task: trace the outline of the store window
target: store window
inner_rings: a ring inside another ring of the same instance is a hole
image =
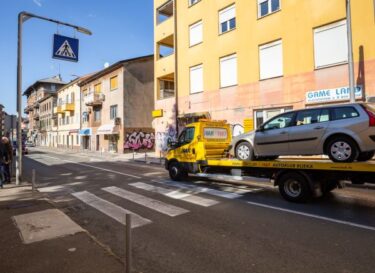
[[[346,19],[341,21],[325,26],[314,29],[314,48],[315,68],[320,68],[340,64],[347,63],[348,61],[347,31]]]
[[[221,58],[220,59],[220,87],[223,88],[225,87],[237,85],[237,56],[238,55],[235,54]]]
[[[203,90],[203,65],[196,65],[198,66],[191,67],[190,70],[190,93],[192,94],[200,92],[204,91]]]
[[[219,12],[219,33],[221,34],[229,31],[235,28],[236,26],[236,14],[235,5],[233,5],[229,7],[224,9]]]
[[[260,79],[262,80],[282,76],[283,74],[283,62],[282,41],[280,40],[275,42],[274,42],[263,45],[259,47],[260,72]]]

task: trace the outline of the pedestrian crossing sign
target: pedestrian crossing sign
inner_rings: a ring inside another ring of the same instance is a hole
[[[79,40],[75,38],[68,37],[57,34],[54,34],[53,45],[53,58],[71,61],[78,62],[78,56]]]

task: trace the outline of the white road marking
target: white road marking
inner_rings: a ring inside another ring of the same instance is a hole
[[[131,201],[138,204],[167,215],[172,217],[180,215],[189,212],[188,210],[171,205],[165,203],[148,197],[131,192],[114,186],[110,186],[112,187],[106,187],[101,189],[105,191],[113,194],[120,197]]]
[[[159,180],[154,180],[152,181],[160,183],[162,184],[171,185],[178,188],[183,189],[190,190],[194,193],[205,193],[207,194],[225,198],[229,199],[233,199],[240,198],[242,195],[235,193],[230,192],[226,192],[209,188],[193,185],[183,184],[183,183],[166,180],[161,181]]]
[[[193,193],[189,192],[182,192],[178,190],[172,190],[160,187],[155,186],[140,182],[130,184],[129,185],[137,188],[153,192],[158,193],[171,198],[176,199],[177,199],[191,203],[202,206],[207,207],[220,203],[218,201],[193,195]]]
[[[132,228],[138,227],[147,224],[151,223],[152,221],[142,217],[128,210],[126,210],[119,206],[96,196],[96,195],[90,193],[86,191],[72,193],[73,196],[92,207],[98,210],[108,216],[114,219],[120,223],[125,225],[125,215],[128,213],[132,214]]]
[[[335,219],[317,215],[308,213],[300,212],[292,210],[282,208],[263,204],[248,201],[247,203],[256,206],[280,211],[289,213],[303,216],[322,220],[330,222],[351,226],[368,230],[373,231],[375,231],[375,227],[371,226],[363,225],[351,222]]]
[[[57,158],[49,156],[44,155],[44,157],[53,158],[51,159],[56,159],[67,162],[82,166],[96,169],[100,170],[117,174],[134,178],[140,179],[141,177],[125,173],[112,170],[104,168],[88,165],[89,164],[80,163],[73,161],[62,159]]]

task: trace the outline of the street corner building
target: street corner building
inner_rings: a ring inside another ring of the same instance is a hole
[[[91,75],[79,83],[81,91],[81,125],[79,133],[82,148],[88,150],[104,152],[108,152],[123,153],[137,151],[153,151],[155,138],[154,131],[151,126],[152,120],[151,112],[154,108],[154,56],[151,55],[120,61],[102,70]]]
[[[258,126],[265,121],[284,111],[301,108],[349,101],[348,41],[346,13],[346,1],[338,0],[306,0],[302,1],[286,0],[220,0],[216,1],[200,0],[175,1],[171,0],[154,0],[155,102],[153,126],[155,128],[156,148],[158,152],[166,151],[168,141],[175,139],[179,129],[188,123],[204,118],[227,120],[232,126],[234,136]],[[374,19],[375,9],[373,0],[351,1],[351,18],[355,79],[355,94],[357,101],[375,102],[375,41],[374,37],[375,29]]]
[[[28,115],[28,118],[24,120],[27,125],[27,139],[35,144],[45,146],[51,146],[57,140],[53,138],[53,133],[50,133],[57,130],[56,126],[57,118],[53,111],[57,97],[57,90],[66,84],[59,75],[53,77],[39,80],[32,84],[24,91],[23,95],[27,97],[27,104],[23,112]]]

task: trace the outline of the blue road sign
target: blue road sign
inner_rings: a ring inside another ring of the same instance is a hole
[[[53,45],[53,58],[71,61],[77,62],[78,61],[79,41],[78,39],[64,36],[56,34],[54,34]]]

